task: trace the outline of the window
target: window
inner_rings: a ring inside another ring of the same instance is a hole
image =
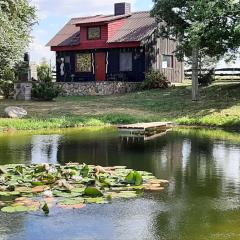
[[[92,72],[92,58],[91,54],[76,54],[76,72]]]
[[[132,52],[121,52],[120,55],[120,71],[123,72],[127,72],[132,71],[132,64],[133,66],[132,59]]]
[[[162,68],[173,68],[173,56],[171,55],[163,55]]]
[[[101,39],[101,28],[99,27],[89,27],[88,30],[88,40],[94,40]]]

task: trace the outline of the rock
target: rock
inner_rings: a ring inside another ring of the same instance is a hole
[[[10,106],[10,107],[5,108],[4,113],[5,111],[6,116],[12,118],[22,118],[26,116],[27,116],[27,111],[23,109],[24,108]]]

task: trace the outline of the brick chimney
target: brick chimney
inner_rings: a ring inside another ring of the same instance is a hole
[[[131,14],[131,4],[129,3],[124,2],[120,3],[115,3],[114,6],[114,14],[115,16],[122,15],[126,15]]]

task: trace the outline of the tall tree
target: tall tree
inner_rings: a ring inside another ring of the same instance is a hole
[[[240,46],[240,0],[154,0],[154,6],[152,13],[160,24],[160,35],[164,37],[168,37],[179,40],[179,44],[176,53],[177,57],[183,60],[184,56],[191,57],[192,67],[192,100],[196,102],[199,98],[198,87],[198,79],[199,59],[200,53],[205,56],[214,57],[219,59],[226,54],[231,57],[235,57]]]
[[[32,27],[36,21],[36,9],[30,5],[28,0],[0,0],[0,75],[3,71],[4,67],[12,65],[18,61],[23,54],[31,40],[30,34]]]

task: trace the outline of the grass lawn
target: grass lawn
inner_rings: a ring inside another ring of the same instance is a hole
[[[170,89],[164,90],[159,90],[143,91],[124,95],[106,96],[61,97],[52,102],[21,101],[9,100],[0,100],[0,116],[3,115],[4,108],[7,106],[19,106],[25,108],[28,112],[28,118],[21,120],[15,120],[0,118],[0,128],[33,129],[67,127],[90,126],[97,126],[107,124],[130,123],[145,121],[173,121],[180,124],[193,125],[199,125],[229,128],[236,128],[240,129],[240,80],[218,80],[212,86],[201,88],[200,92],[202,101],[196,102],[191,102],[191,86],[187,83],[182,84]]]

